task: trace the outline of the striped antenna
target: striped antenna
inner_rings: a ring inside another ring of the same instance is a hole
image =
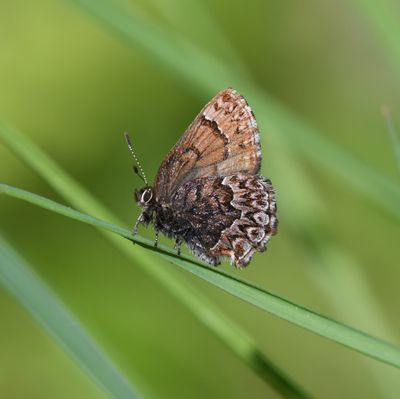
[[[148,182],[142,167],[134,150],[132,145],[131,140],[127,132],[125,132],[124,135],[127,144],[136,164],[134,168],[135,173],[143,180],[146,186],[148,186]]]

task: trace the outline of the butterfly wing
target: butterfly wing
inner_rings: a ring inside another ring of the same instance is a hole
[[[261,161],[261,152],[259,140],[259,134],[254,114],[244,98],[233,89],[228,88],[217,94],[203,109],[188,128],[182,137],[172,149],[162,163],[157,174],[154,188],[157,200],[167,202],[178,187],[190,180],[201,177],[234,175],[239,173],[253,175],[259,172]]]
[[[215,265],[220,264],[220,258],[228,257],[235,266],[240,268],[248,265],[254,253],[265,250],[267,243],[277,230],[276,207],[274,191],[270,181],[258,175],[247,175],[240,174],[226,177],[204,177],[191,180],[178,188],[173,194],[171,208],[174,216],[173,220],[180,231],[181,238],[195,254],[208,263]]]

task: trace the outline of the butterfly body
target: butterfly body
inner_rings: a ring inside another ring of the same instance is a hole
[[[261,162],[261,152],[259,142],[259,135],[254,115],[244,99],[231,88],[221,92],[206,105],[168,155],[159,168],[154,187],[146,187],[136,192],[137,203],[144,209],[136,224],[154,224],[155,230],[175,240],[178,248],[183,241],[198,256],[209,264],[217,265],[223,257],[229,258],[234,265],[240,268],[247,265],[256,251],[264,251],[267,242],[276,231],[277,225],[275,197],[271,182],[258,174]]]

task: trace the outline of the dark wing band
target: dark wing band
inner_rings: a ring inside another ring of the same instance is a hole
[[[201,177],[216,176],[223,177],[240,173],[248,175],[253,175],[259,172],[261,161],[261,153],[258,128],[253,112],[244,98],[233,89],[227,89],[217,94],[203,109],[188,128],[182,137],[169,153],[162,163],[158,171],[154,187],[157,199],[168,203],[171,196],[179,186],[190,180]]]

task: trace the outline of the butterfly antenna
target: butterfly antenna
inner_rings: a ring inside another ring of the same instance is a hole
[[[134,150],[129,135],[125,131],[124,136],[127,144],[136,164],[134,168],[135,173],[143,180],[146,186],[148,186],[148,182],[142,167]]]

